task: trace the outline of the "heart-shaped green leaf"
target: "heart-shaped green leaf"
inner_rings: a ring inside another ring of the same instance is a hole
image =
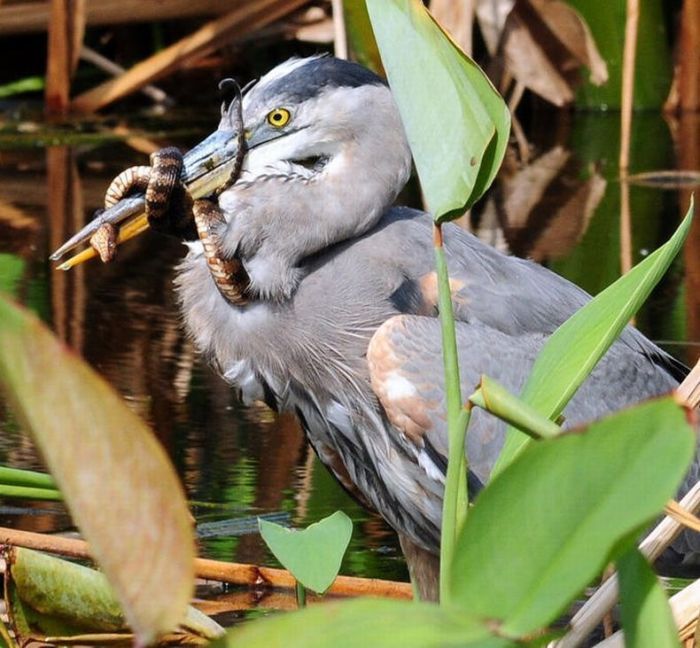
[[[340,510],[303,530],[294,530],[259,518],[260,533],[271,551],[284,567],[290,571],[299,582],[307,588],[318,593],[324,593],[335,580],[352,534],[352,520]]]
[[[555,620],[562,611],[605,566],[619,542],[660,514],[666,501],[674,495],[695,451],[695,435],[686,420],[686,412],[670,397],[645,403],[592,424],[585,432],[565,434],[531,444],[481,492],[467,518],[458,540],[451,576],[453,601],[478,618],[492,619],[506,636],[521,636],[534,632]]]
[[[112,585],[130,625],[143,645],[151,643],[158,635],[174,629],[183,618],[194,584],[194,541],[189,513],[180,483],[162,447],[142,420],[128,408],[110,386],[78,357],[63,346],[38,319],[0,297],[0,385],[24,429],[32,435],[61,491],[75,521],[89,542],[92,553]]]
[[[438,222],[459,216],[480,197],[495,177],[505,152],[510,129],[510,114],[503,100],[481,69],[446,34],[418,0],[367,0],[367,6],[384,67],[401,115],[427,204]]]

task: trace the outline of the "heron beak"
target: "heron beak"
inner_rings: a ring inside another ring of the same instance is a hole
[[[222,129],[215,132],[193,148],[184,157],[184,163],[181,178],[193,199],[203,198],[216,193],[232,181],[232,176],[240,162],[239,136],[235,131]],[[86,243],[103,223],[108,223],[119,226],[118,244],[136,236],[148,229],[148,223],[145,213],[145,199],[142,194],[124,198],[93,220],[67,241],[49,257],[56,262],[68,252]],[[67,270],[88,260],[97,254],[93,247],[88,247],[59,265],[58,269]]]

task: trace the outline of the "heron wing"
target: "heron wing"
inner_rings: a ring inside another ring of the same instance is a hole
[[[447,435],[440,325],[436,318],[412,315],[398,315],[388,320],[377,330],[370,343],[367,356],[372,387],[396,433],[406,442],[416,446],[418,458],[428,477],[437,478],[446,471]],[[581,388],[564,412],[568,426],[578,425],[631,404],[635,401],[669,391],[677,384],[673,379],[641,355],[618,343],[613,346]],[[539,333],[510,335],[479,322],[457,322],[456,327],[462,394],[464,399],[475,390],[481,375],[487,375],[499,381],[513,393],[519,393],[547,336]],[[472,487],[487,481],[504,439],[505,424],[482,410],[474,410],[467,437],[467,449]]]
[[[494,330],[513,336],[532,334],[550,334],[588,301],[591,297],[576,285],[543,267],[530,261],[504,255],[455,225],[445,231],[445,245],[456,319],[468,323],[480,323]],[[436,316],[438,291],[436,273],[430,269],[428,272],[408,273],[410,277],[395,295],[397,310],[401,312]],[[632,327],[627,327],[619,338],[621,343],[661,368],[676,380],[682,380],[688,370],[684,365],[660,349]],[[402,210],[393,210],[404,216]]]

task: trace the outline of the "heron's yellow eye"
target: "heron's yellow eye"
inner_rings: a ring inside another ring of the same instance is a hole
[[[267,122],[272,126],[278,128],[285,126],[288,122],[290,118],[290,113],[287,109],[283,108],[277,108],[268,113],[267,118]]]

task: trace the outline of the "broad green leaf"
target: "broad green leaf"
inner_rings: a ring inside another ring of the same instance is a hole
[[[159,634],[173,629],[182,619],[193,588],[194,543],[189,514],[180,484],[161,446],[141,419],[127,407],[109,385],[74,354],[69,351],[32,315],[0,298],[0,385],[23,428],[32,435],[63,495],[74,519],[91,546],[91,550],[113,587],[129,623],[143,645]]]
[[[501,648],[517,645],[503,638],[493,636],[494,627],[471,616],[468,611],[449,609],[426,603],[372,599],[358,599],[353,601],[325,604],[247,624],[229,633],[226,638],[213,644],[213,648],[228,646],[252,648],[328,648],[445,648]]]
[[[540,352],[521,395],[521,399],[549,418],[554,419],[560,415],[569,401],[657,284],[683,245],[692,221],[694,208],[692,199],[687,215],[670,240],[580,309],[554,332]],[[498,474],[529,443],[529,439],[514,429],[509,429],[503,449],[494,468],[493,475]]]
[[[619,577],[621,609],[621,619],[624,631],[624,643],[627,648],[679,648],[680,644],[678,634],[666,594],[646,559],[636,547],[632,547],[616,561]]]
[[[29,549],[16,547],[7,553],[11,583],[27,615],[30,610],[42,615],[44,623],[59,619],[69,627],[43,630],[52,634],[82,634],[87,630],[102,632],[127,631],[127,625],[122,609],[107,579],[103,573],[91,568]],[[189,607],[181,625],[191,633],[210,640],[220,637],[224,634],[223,628],[196,608]]]
[[[663,398],[639,405],[592,424],[586,432],[570,433],[532,444],[484,489],[467,517],[458,541],[451,579],[454,602],[476,616],[496,620],[505,636],[523,636],[550,624],[610,560],[613,549],[622,539],[652,520],[674,494],[694,453],[695,435],[686,421],[686,412],[671,398]]]
[[[438,222],[459,216],[480,197],[493,180],[503,158],[510,130],[510,115],[503,100],[483,72],[450,38],[438,25],[418,0],[367,0],[367,7],[387,75],[403,121],[425,197],[431,211]]]
[[[284,567],[289,570],[302,585],[318,593],[323,593],[329,588],[337,576],[352,533],[352,520],[340,510],[302,530],[291,529],[259,518],[260,533],[271,551]]]

